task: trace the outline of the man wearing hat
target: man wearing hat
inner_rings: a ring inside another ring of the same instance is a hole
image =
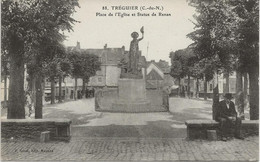
[[[239,139],[243,139],[240,134],[241,130],[241,119],[242,118],[238,117],[235,107],[234,102],[231,101],[232,97],[232,94],[230,93],[226,93],[224,96],[224,100],[219,103],[218,115],[217,119],[220,123],[220,129],[222,137],[222,140],[225,141],[227,140],[227,133],[231,131],[231,129],[233,129],[235,130],[234,135],[235,138]]]

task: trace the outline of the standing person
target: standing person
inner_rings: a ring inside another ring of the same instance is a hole
[[[89,98],[89,90],[90,89],[86,88],[86,92],[85,97],[88,98]]]
[[[228,140],[227,139],[228,132],[230,132],[232,128],[233,129],[235,130],[234,135],[235,138],[239,139],[243,139],[243,138],[240,133],[241,133],[241,117],[239,116],[238,115],[236,111],[234,102],[231,101],[232,97],[232,94],[230,93],[226,93],[224,96],[224,100],[223,100],[219,103],[219,107],[217,121],[221,122],[220,123],[220,129],[223,142],[224,141]]]
[[[95,97],[95,88],[93,88],[92,91],[92,97]]]
[[[26,97],[26,105],[28,108],[28,117],[30,117],[32,113],[33,109],[32,100],[30,92],[27,92]]]
[[[93,88],[92,86],[91,89],[89,91],[89,98],[92,98],[92,94]]]
[[[163,87],[163,104],[166,108],[169,112],[169,95],[171,92],[171,87],[170,86],[167,86]]]
[[[78,93],[78,99],[82,99],[82,90],[79,90]]]

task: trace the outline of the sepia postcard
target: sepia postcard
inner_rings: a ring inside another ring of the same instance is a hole
[[[259,161],[259,1],[255,0],[222,1],[217,0],[57,0],[1,0],[1,7],[1,161]]]

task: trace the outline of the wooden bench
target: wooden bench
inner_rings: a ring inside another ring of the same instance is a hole
[[[219,126],[219,122],[217,122],[214,120],[188,120],[184,123],[187,127],[187,138],[191,140],[194,139],[207,139],[207,131],[210,130],[216,130],[218,133]],[[242,120],[242,134],[246,136],[251,135],[258,134],[259,132],[259,120]]]
[[[18,139],[31,140],[41,141],[41,137],[43,138],[42,132],[48,132],[49,138],[51,140],[69,140],[70,138],[70,130],[71,120],[67,119],[4,119],[2,120],[1,121],[1,137],[5,139],[10,139],[10,138],[14,139]]]

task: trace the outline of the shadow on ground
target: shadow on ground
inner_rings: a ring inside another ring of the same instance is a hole
[[[72,136],[76,137],[80,136],[91,137],[136,137],[145,138],[149,137],[164,138],[186,138],[186,128],[185,121],[191,119],[204,119],[202,114],[198,115],[196,115],[194,111],[194,113],[186,113],[188,112],[183,113],[177,112],[179,113],[171,113],[171,117],[169,119],[163,120],[151,121],[147,121],[145,125],[121,125],[120,123],[107,125],[91,126],[87,126],[88,124],[83,126],[79,126],[73,125],[72,130]],[[101,117],[101,121],[103,117]]]
[[[44,108],[44,118],[66,118],[72,120],[72,126],[71,130],[72,138],[75,137],[123,137],[152,138],[154,137],[159,138],[186,138],[186,128],[185,121],[193,119],[211,119],[211,102],[208,101],[206,102],[199,100],[192,100],[180,98],[170,98],[170,112],[156,113],[115,113],[95,112],[94,107],[94,99],[90,100],[86,99],[85,100],[73,101],[69,103],[56,104],[52,105],[46,105]]]
[[[87,124],[92,119],[94,119],[98,117],[98,114],[89,113],[79,114],[73,113],[73,111],[67,110],[51,109],[45,108],[47,113],[45,115],[44,113],[44,118],[63,118],[70,119],[72,121],[72,125],[76,125]]]
[[[87,137],[136,137],[145,138],[149,137],[164,138],[185,138],[186,136],[186,128],[173,128],[172,125],[177,123],[169,121],[150,121],[145,125],[117,125],[113,124],[104,126],[73,126],[71,130],[73,138],[74,137],[78,137],[82,136]]]

